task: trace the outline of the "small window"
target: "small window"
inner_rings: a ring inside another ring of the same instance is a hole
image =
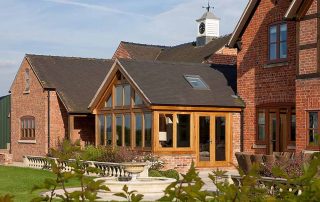
[[[309,112],[309,120],[308,135],[309,145],[314,146],[316,146],[317,145],[319,141],[317,140],[319,139],[318,134],[319,119],[318,112]]]
[[[124,106],[129,106],[131,102],[130,103],[131,99],[131,89],[130,85],[124,85]]]
[[[142,105],[143,103],[142,99],[141,98],[138,94],[138,93],[135,92],[134,95],[134,103],[137,107],[137,105]]]
[[[123,106],[123,86],[121,85],[119,85],[115,87],[116,99],[116,106]]]
[[[26,117],[22,117],[20,121],[21,123],[21,139],[24,140],[34,140],[35,138],[35,118],[30,116],[24,116]]]
[[[207,90],[209,89],[205,82],[202,79],[199,75],[186,75],[184,76],[185,78],[191,86],[195,89]]]
[[[159,141],[161,146],[164,147],[173,147],[173,114],[159,114]]]
[[[24,92],[26,92],[26,93],[30,91],[30,71],[31,70],[27,69],[25,71],[25,88]]]
[[[286,23],[283,23],[279,24],[273,25],[269,27],[269,60],[272,61],[284,59],[288,58],[287,57],[287,25]]]
[[[105,107],[107,108],[111,108],[112,106],[112,95],[110,95],[105,103]]]

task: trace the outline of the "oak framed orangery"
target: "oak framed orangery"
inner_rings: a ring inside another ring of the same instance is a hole
[[[95,139],[96,145],[109,145],[113,147],[125,147],[145,152],[151,152],[162,157],[171,168],[189,167],[192,160],[196,162],[197,167],[229,166],[233,161],[233,153],[240,150],[240,113],[243,107],[243,102],[236,96],[223,75],[208,65],[140,61],[116,60],[96,94],[89,107],[92,112],[96,117],[96,134]]]

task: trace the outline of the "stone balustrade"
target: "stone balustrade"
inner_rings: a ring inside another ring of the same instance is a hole
[[[62,162],[60,161],[56,158],[50,158],[39,156],[31,156],[27,155],[29,156],[24,156],[24,165],[31,168],[38,169],[50,169],[51,167],[50,161],[48,159],[54,160],[55,161],[57,165],[61,166],[63,168],[62,172],[68,172],[72,171],[72,167],[68,166],[70,162],[75,160],[70,159],[72,160]],[[86,160],[85,165],[89,167],[93,167],[97,168],[101,170],[100,176],[113,177],[119,177],[126,176],[130,175],[126,172],[125,172],[121,163],[102,162],[92,161],[87,161]],[[140,177],[148,177],[148,170],[149,166],[145,166],[145,167],[144,171],[140,174]],[[87,173],[91,175],[93,174],[91,173]]]

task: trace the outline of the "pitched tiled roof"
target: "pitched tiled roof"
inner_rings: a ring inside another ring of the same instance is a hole
[[[51,89],[55,89],[69,112],[74,113],[89,113],[88,106],[94,94],[101,84],[105,76],[110,69],[113,63],[112,60],[83,58],[50,56],[36,55],[25,55],[28,61],[32,67],[44,88]]]
[[[208,64],[190,63],[176,63],[153,61],[140,61],[119,59],[120,63],[128,74],[151,103],[155,105],[170,105],[193,106],[238,107],[243,107],[244,103],[240,99],[235,96],[235,93],[225,77],[220,71],[214,69],[215,65],[212,66]],[[183,75],[199,75],[210,88],[207,90],[197,90],[192,88]]]
[[[166,46],[155,45],[141,44],[129,42],[125,42],[123,41],[121,42],[125,48],[128,52],[132,59],[141,60],[154,60],[160,53],[163,49],[170,48]]]
[[[157,58],[156,60],[163,61],[182,62],[201,63],[213,54],[225,46],[230,38],[230,35],[226,35],[221,37],[213,38],[211,42],[210,42],[204,46],[196,46],[194,42],[184,44],[172,47],[173,48],[164,49],[161,53]]]

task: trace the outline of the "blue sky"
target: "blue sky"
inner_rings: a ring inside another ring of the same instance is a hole
[[[197,27],[195,20],[203,14],[202,6],[207,4],[207,0],[0,0],[0,96],[7,94],[16,73],[23,58],[26,53],[54,55],[102,58],[110,58],[121,40],[126,41],[151,44],[174,45],[195,40]],[[226,34],[232,32],[248,0],[216,0],[211,2],[215,8],[213,12],[221,18],[220,26],[221,34]]]

